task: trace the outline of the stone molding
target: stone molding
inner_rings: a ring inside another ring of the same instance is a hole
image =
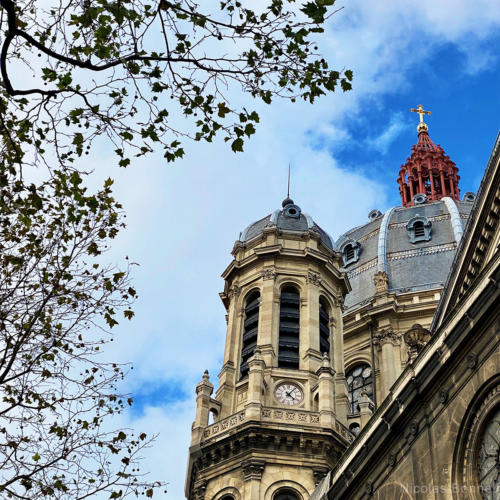
[[[395,346],[401,345],[401,334],[394,331],[392,327],[390,327],[377,332],[374,336],[374,340],[376,344],[380,347],[387,343],[391,343]]]
[[[320,286],[322,283],[322,279],[320,274],[312,271],[308,271],[307,282],[316,286]]]
[[[265,463],[263,460],[249,459],[242,463],[242,467],[244,475],[244,481],[257,480],[261,480],[265,467]]]

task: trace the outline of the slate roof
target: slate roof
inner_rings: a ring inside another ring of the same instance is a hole
[[[293,204],[293,201],[287,199],[284,203],[288,201],[291,202],[284,206],[283,209],[279,209],[249,225],[240,235],[239,241],[244,242],[248,241],[261,234],[265,227],[271,227],[275,226],[284,231],[290,231],[303,232],[311,230],[319,233],[323,244],[331,250],[333,249],[333,241],[329,234],[316,224],[308,214],[303,213],[299,207]],[[286,211],[287,207],[295,207],[299,213],[298,217],[289,216]]]
[[[345,299],[346,309],[352,309],[361,305],[375,295],[374,276],[377,271],[385,268],[389,279],[389,291],[402,293],[419,289],[429,289],[443,286],[450,270],[457,247],[456,235],[452,223],[452,217],[443,198],[439,201],[410,207],[397,207],[388,212],[388,224],[385,256],[379,256],[379,241],[382,216],[362,226],[357,227],[347,232],[336,241],[334,249],[339,251],[346,239],[352,239],[361,243],[361,252],[358,261],[345,267],[352,289]],[[427,217],[432,223],[431,240],[411,244],[405,224],[416,215]],[[462,226],[465,227],[473,202],[450,201],[456,205]]]

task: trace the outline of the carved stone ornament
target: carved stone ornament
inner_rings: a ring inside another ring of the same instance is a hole
[[[265,462],[260,460],[249,459],[251,460],[244,461],[242,465],[244,476],[244,481],[255,480],[261,480],[262,476],[265,466]]]
[[[382,293],[387,293],[388,289],[388,276],[386,272],[384,271],[380,271],[374,274],[374,281],[376,292],[377,294]]]
[[[238,285],[234,284],[236,285],[231,286],[228,292],[228,297],[231,298],[239,296],[241,292],[241,288]]]
[[[446,404],[446,403],[448,400],[449,393],[448,389],[442,388],[441,388],[439,392],[439,400],[441,404]]]
[[[388,456],[387,461],[389,467],[394,467],[396,463],[396,454],[392,453],[391,452]]]
[[[312,284],[316,286],[320,286],[322,282],[322,280],[320,274],[312,271],[309,271],[307,281]]]
[[[373,481],[370,480],[366,482],[365,487],[365,491],[369,496],[373,495],[374,486]]]
[[[401,341],[401,334],[394,331],[392,327],[388,327],[390,328],[383,329],[375,334],[374,339],[376,343],[380,346],[384,344],[389,342],[395,345],[400,345]]]
[[[412,440],[416,437],[418,433],[419,427],[418,421],[414,420],[412,420],[409,424],[406,433],[406,437],[408,441]]]
[[[330,470],[327,468],[318,468],[313,470],[313,471],[315,483],[316,488],[319,484],[327,474]]]
[[[277,275],[277,274],[274,268],[266,268],[261,271],[261,276],[263,280],[275,280]]]
[[[205,492],[207,487],[207,483],[208,482],[204,481],[199,482],[201,483],[195,484],[193,491],[195,500],[204,500],[205,496]]]
[[[477,363],[477,355],[473,352],[472,352],[468,354],[467,359],[467,364],[468,368],[472,370],[476,367]]]
[[[431,336],[429,331],[421,326],[420,324],[414,324],[409,330],[404,333],[404,341],[408,347],[409,361],[413,362],[418,355],[429,341]]]

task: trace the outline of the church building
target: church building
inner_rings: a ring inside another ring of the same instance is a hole
[[[185,490],[188,500],[429,499],[500,499],[500,139],[496,144],[478,193],[460,193],[458,167],[430,137],[422,106],[418,106],[418,139],[397,177],[402,205],[385,211],[371,210],[365,223],[334,239],[287,195],[280,208],[249,225],[234,244],[231,262],[223,273],[224,290],[220,295],[227,312],[227,331],[223,363],[216,391],[207,371],[196,388],[196,405]]]

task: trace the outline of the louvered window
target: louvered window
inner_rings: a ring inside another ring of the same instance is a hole
[[[259,316],[260,296],[260,292],[253,292],[247,299],[245,307],[245,316],[243,333],[240,370],[240,378],[245,378],[248,374],[248,359],[253,356],[257,343],[257,337]]]
[[[326,353],[330,356],[330,334],[329,321],[330,323],[329,309],[328,305],[323,297],[320,298],[319,315],[319,322],[320,344],[320,349],[321,353]]]
[[[348,262],[354,259],[355,255],[355,253],[354,249],[352,245],[348,245],[345,249],[345,258],[346,262]]]
[[[415,236],[416,238],[420,238],[425,237],[425,230],[423,222],[419,222],[421,221],[414,223],[414,228]]]
[[[275,496],[274,495],[273,500],[298,500],[299,498],[297,494],[292,490],[288,489],[284,489],[286,490],[279,490]]]
[[[294,287],[287,287],[282,290],[280,300],[279,346],[278,353],[278,366],[284,368],[299,369],[299,363],[300,304],[300,296],[298,290]]]

